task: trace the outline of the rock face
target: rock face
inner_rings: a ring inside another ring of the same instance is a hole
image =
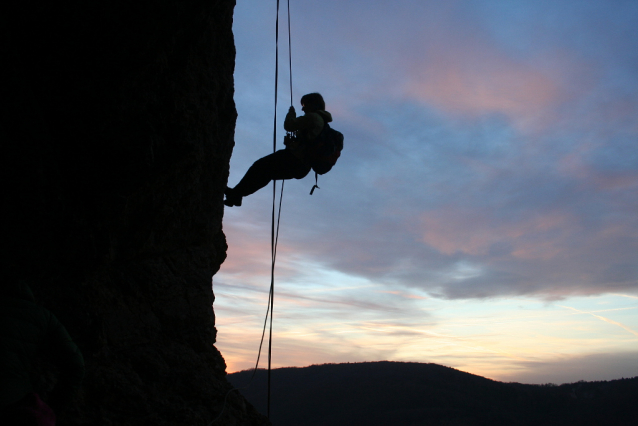
[[[221,411],[226,392],[231,388],[225,377],[225,362],[216,348],[211,279],[225,258],[226,244],[222,230],[223,198],[232,150],[236,113],[233,100],[234,44],[232,34],[233,0],[158,1],[107,1],[11,2],[0,11],[2,62],[0,93],[4,180],[3,267],[5,285],[22,279],[31,286],[39,303],[53,311],[67,328],[85,356],[87,372],[82,393],[73,408],[59,419],[60,425],[208,425]],[[256,425],[267,422],[235,391],[229,395],[223,417],[215,424]]]

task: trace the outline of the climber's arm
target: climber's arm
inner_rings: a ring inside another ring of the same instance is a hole
[[[315,119],[309,115],[305,115],[297,118],[294,107],[290,107],[290,109],[286,116],[284,123],[284,130],[291,132],[302,130],[307,130],[312,129],[315,125]]]

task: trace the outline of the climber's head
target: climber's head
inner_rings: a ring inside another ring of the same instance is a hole
[[[302,110],[305,112],[312,112],[321,110],[325,110],[325,103],[323,98],[321,94],[317,93],[311,93],[305,95],[301,97]]]

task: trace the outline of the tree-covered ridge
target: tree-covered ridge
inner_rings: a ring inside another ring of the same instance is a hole
[[[271,416],[272,424],[283,425],[489,425],[635,425],[638,418],[638,377],[611,381],[537,385],[514,383],[503,383],[435,364],[392,362],[380,362],[315,365],[303,368],[281,368],[272,371]],[[250,386],[241,391],[254,406],[264,414],[266,410],[266,371],[259,370]],[[229,375],[229,380],[235,387],[243,387],[249,381],[252,371],[243,371]]]

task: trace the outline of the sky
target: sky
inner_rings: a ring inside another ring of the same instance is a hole
[[[275,276],[273,367],[386,360],[436,363],[504,382],[559,383],[638,377],[638,32],[638,2],[615,0],[443,1],[406,0],[291,0],[293,100],[298,111],[302,94],[319,91],[334,119],[332,126],[346,136],[343,154],[331,172],[319,178],[320,189],[309,195],[315,176],[285,182]],[[226,208],[223,225],[228,243],[228,258],[213,279],[218,342],[230,373],[255,366],[270,284],[270,229],[272,186],[244,199],[241,207]],[[274,103],[276,1],[238,0],[232,25],[236,43],[235,100],[238,114],[228,186],[234,186],[254,160],[272,152]],[[277,121],[278,148],[283,148],[283,119],[290,103],[286,17],[284,1],[280,13],[280,67]]]

